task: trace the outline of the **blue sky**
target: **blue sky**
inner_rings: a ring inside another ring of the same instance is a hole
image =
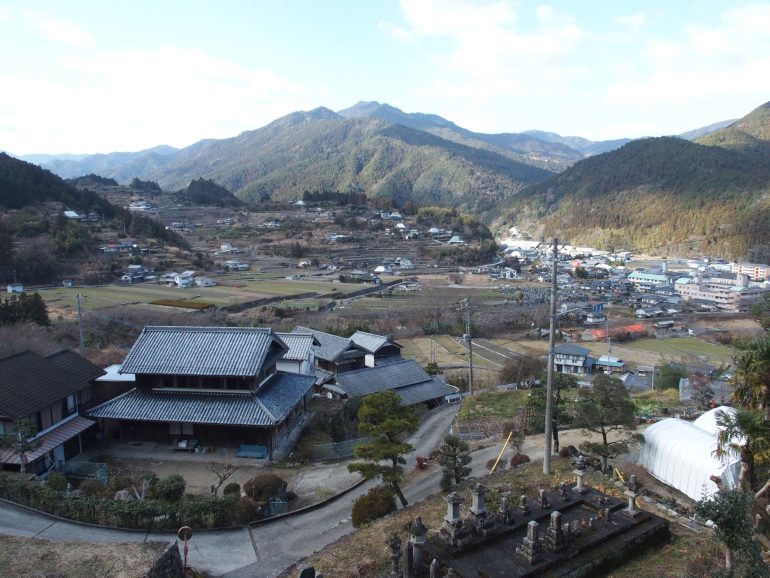
[[[13,154],[133,151],[161,144],[183,147],[205,138],[225,138],[260,127],[290,112],[324,106],[338,111],[364,99],[386,102],[407,112],[435,113],[471,130],[483,132],[519,132],[535,128],[594,140],[673,134],[744,115],[770,99],[770,2],[668,0],[639,2],[560,0],[542,3],[510,0],[477,1],[403,0],[286,0],[40,1],[0,0],[0,148]]]

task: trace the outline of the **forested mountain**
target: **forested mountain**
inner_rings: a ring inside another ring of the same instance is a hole
[[[242,201],[236,197],[228,190],[212,181],[202,178],[191,181],[187,188],[177,192],[177,196],[181,197],[188,203],[203,205],[223,207],[237,207],[243,205]]]
[[[97,154],[84,156],[68,155],[75,158],[60,157],[44,160],[36,160],[49,155],[26,155],[23,160],[36,163],[64,178],[74,178],[89,174],[96,174],[115,179],[121,182],[128,183],[133,177],[141,177],[161,167],[176,153],[178,149],[165,145],[161,145],[146,150],[135,152],[117,152],[106,154]]]
[[[25,282],[48,282],[56,277],[61,268],[61,260],[92,255],[94,236],[105,230],[119,231],[134,238],[149,238],[165,243],[182,247],[186,245],[185,241],[175,233],[166,230],[160,222],[126,210],[111,203],[98,194],[89,190],[79,190],[52,173],[37,166],[0,153],[0,280],[11,280],[13,271]],[[98,217],[92,225],[64,217],[64,210],[73,210],[83,215]]]
[[[561,141],[551,138],[540,138],[540,134],[553,134],[534,131],[522,133],[499,133],[495,134],[477,133],[458,126],[454,123],[437,115],[418,113],[406,113],[397,108],[376,102],[360,102],[352,107],[339,111],[340,115],[346,118],[374,118],[420,130],[460,144],[492,151],[522,162],[553,171],[560,171],[586,156],[581,150],[568,144],[565,139]],[[592,143],[586,139],[580,139],[588,143]],[[621,143],[612,148],[617,148]]]
[[[634,250],[670,252],[681,254],[690,252],[741,259],[767,260],[770,256],[767,234],[770,227],[770,162],[755,152],[768,143],[758,140],[750,152],[718,146],[705,146],[674,137],[662,137],[632,141],[618,150],[586,159],[560,174],[524,190],[518,195],[516,207],[508,213],[511,221],[530,226],[538,225],[545,236],[554,234],[574,242]]]
[[[698,139],[698,143],[711,146],[717,146],[742,152],[742,153],[770,159],[770,102],[768,102],[753,111],[724,129],[709,134]]]
[[[503,155],[449,141],[419,130],[377,119],[361,118],[345,119],[328,109],[321,108],[308,112],[293,113],[257,130],[243,133],[235,138],[202,142],[182,150],[160,170],[150,176],[166,189],[178,189],[198,177],[209,179],[227,188],[244,201],[253,202],[265,199],[284,200],[302,197],[303,191],[332,191],[364,193],[371,197],[389,197],[399,204],[409,201],[419,204],[441,204],[483,213],[492,209],[502,199],[529,184],[550,176],[549,172],[513,160]]]

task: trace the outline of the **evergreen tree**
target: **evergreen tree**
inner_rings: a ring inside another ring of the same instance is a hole
[[[456,436],[450,435],[445,438],[444,443],[438,448],[438,462],[443,468],[443,473],[441,481],[441,487],[443,491],[448,491],[454,484],[458,484],[471,473],[471,468],[466,466],[472,461],[468,444]]]
[[[367,479],[378,477],[396,494],[404,507],[409,505],[399,485],[403,475],[404,454],[408,453],[414,449],[410,444],[403,441],[405,436],[416,431],[418,426],[418,419],[413,408],[403,405],[397,393],[387,390],[366,396],[358,413],[359,423],[359,432],[372,438],[370,442],[358,445],[355,449],[356,457],[365,461],[348,464],[349,472],[358,471]]]
[[[635,432],[634,406],[626,389],[620,380],[601,374],[595,379],[592,389],[581,390],[574,417],[574,426],[583,429],[588,438],[594,433],[602,437],[600,442],[585,441],[579,445],[581,450],[601,457],[603,471],[607,470],[608,460],[628,451],[631,446],[641,442],[644,438]]]

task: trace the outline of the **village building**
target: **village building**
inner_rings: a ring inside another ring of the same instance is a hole
[[[761,282],[770,279],[770,265],[762,264],[742,263],[740,264],[731,264],[730,270],[733,274],[740,275],[748,275],[751,280]]]
[[[767,290],[759,286],[751,286],[748,274],[726,275],[699,275],[696,279],[688,278],[682,278],[677,281],[675,286],[677,292],[686,303],[695,301],[699,304],[707,301],[720,310],[731,312],[747,312],[750,306],[763,301],[763,295]]]
[[[554,367],[556,371],[568,374],[578,374],[583,375],[591,373],[595,360],[589,356],[591,350],[572,344],[565,343],[557,345],[554,349]]]
[[[315,375],[315,358],[314,347],[320,344],[312,334],[288,333],[275,333],[288,348],[288,351],[277,361],[277,369],[284,372],[305,375]]]
[[[306,412],[306,403],[312,392],[314,376],[277,371],[277,363],[290,349],[271,329],[230,327],[145,327],[125,359],[120,372],[135,374],[135,388],[92,409],[89,416],[100,420],[106,436],[125,442],[148,441],[168,444],[174,448],[192,449],[202,446],[233,447],[259,445],[265,447],[269,459]]]
[[[403,404],[408,406],[425,403],[431,408],[441,404],[445,396],[458,394],[459,389],[427,373],[416,361],[401,359],[390,363],[337,374],[332,382],[324,384],[324,389],[333,397],[344,399],[364,397],[382,391],[391,390],[398,394]]]
[[[80,410],[91,401],[93,381],[104,373],[102,369],[69,349],[45,357],[31,351],[26,351],[0,359],[0,435],[13,436],[18,423],[27,420],[37,431],[29,440],[30,451],[21,456],[13,447],[0,450],[0,462],[5,467],[20,468],[23,460],[27,473],[41,474],[53,468],[63,469],[68,460],[82,453],[84,442],[81,434],[96,423],[80,415]]]

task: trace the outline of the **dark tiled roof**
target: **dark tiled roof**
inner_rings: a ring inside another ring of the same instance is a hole
[[[350,340],[362,348],[369,353],[375,353],[384,346],[389,344],[400,348],[401,346],[392,341],[389,337],[369,333],[361,331],[357,331],[351,336]]]
[[[254,376],[258,374],[270,350],[275,345],[287,351],[286,345],[269,329],[258,328],[202,327],[145,327],[124,361],[121,372],[141,374],[208,375]]]
[[[315,384],[315,377],[311,375],[304,375],[282,372],[277,372],[258,390],[257,397],[262,404],[278,421],[282,421]]]
[[[554,352],[560,354],[582,356],[586,356],[590,354],[590,350],[573,344],[559,344],[554,348]]]
[[[398,363],[394,363],[337,374],[336,379],[336,385],[347,393],[351,398],[360,397],[381,391],[392,389],[401,396],[405,404],[410,405],[456,392],[456,388],[432,377],[414,360],[402,360]]]
[[[282,373],[277,373],[256,392],[175,391],[174,389],[154,390],[149,391],[134,389],[89,411],[88,416],[98,418],[165,422],[170,421],[187,423],[252,426],[274,426],[280,424],[314,384],[314,377]]]
[[[341,355],[352,347],[357,347],[351,343],[350,339],[300,326],[298,326],[291,333],[311,334],[316,338],[320,345],[315,352],[317,358],[330,361],[337,361]]]
[[[71,350],[64,350],[51,355],[46,358],[57,366],[67,374],[68,378],[76,381],[89,382],[97,378],[102,376],[106,373],[103,369],[89,361],[77,353]]]
[[[120,419],[124,420],[165,422],[170,421],[186,423],[259,426],[275,425],[275,420],[258,401],[255,392],[235,393],[219,393],[164,390],[132,390],[89,411],[88,416],[95,418]]]
[[[31,351],[26,351],[0,360],[0,413],[12,420],[19,420],[80,390],[87,386],[93,378],[104,373],[101,369],[73,352],[59,353],[45,358]]]
[[[399,388],[394,391],[401,397],[404,405],[412,405],[459,392],[458,388],[437,379],[432,379],[428,382],[420,383]]]
[[[303,361],[307,359],[310,352],[313,346],[317,342],[314,336],[310,334],[288,333],[275,333],[285,344],[289,349],[282,359],[287,360]]]

